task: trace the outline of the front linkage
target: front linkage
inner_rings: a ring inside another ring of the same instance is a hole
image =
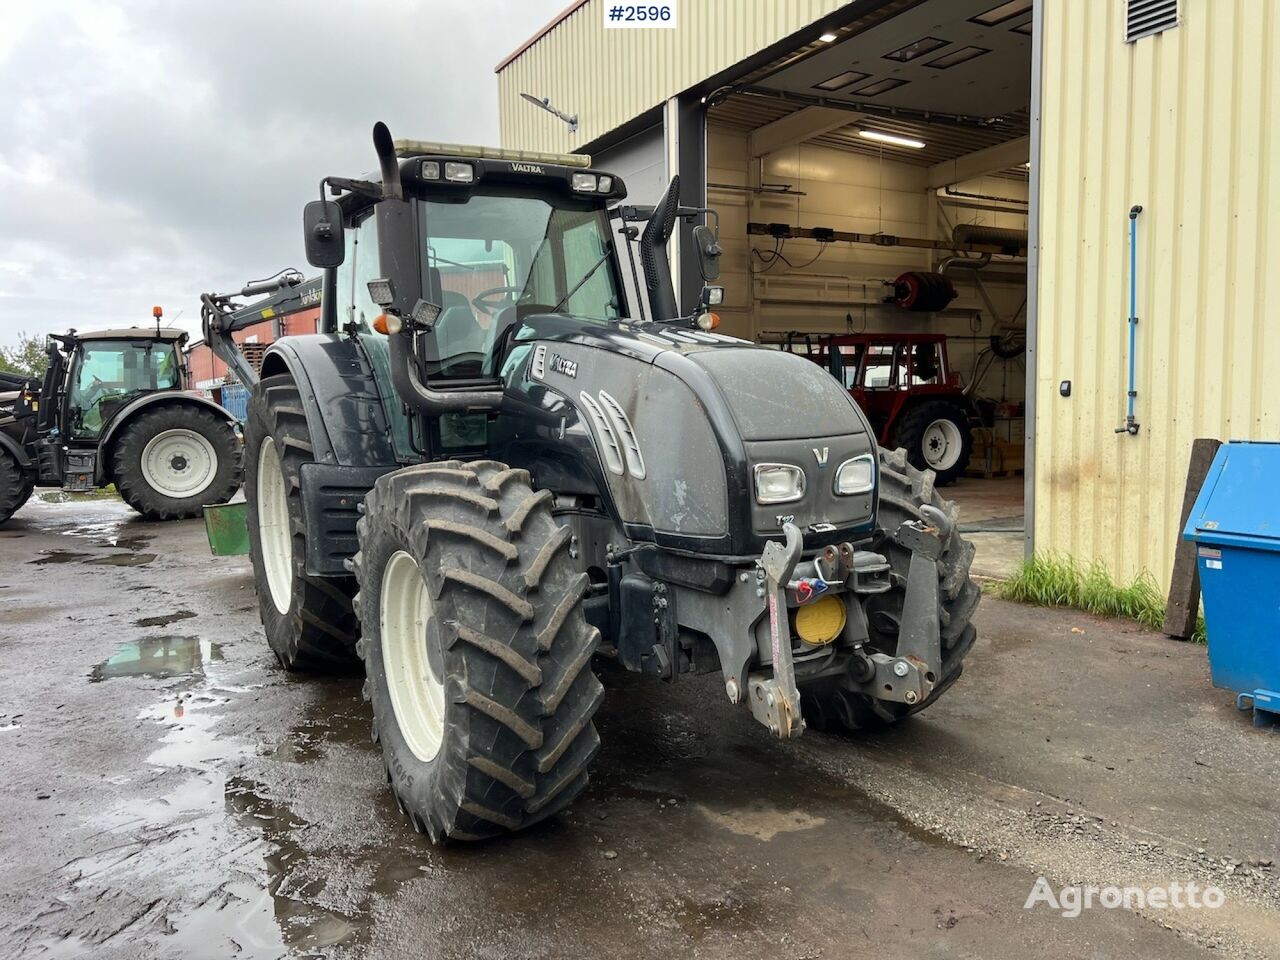
[[[855,690],[875,698],[914,706],[927,700],[941,677],[942,656],[938,562],[952,527],[950,519],[938,508],[926,504],[920,509],[926,520],[905,520],[892,535],[911,555],[897,647],[893,655],[869,649],[867,619],[860,598],[890,590],[889,563],[881,554],[855,549],[850,543],[826,547],[812,560],[802,561],[803,536],[793,523],[784,524],[785,543],[769,542],[757,564],[757,580],[762,582],[767,611],[771,670],[755,671],[748,676],[749,704],[754,717],[782,740],[798,736],[804,731],[788,611],[833,594],[847,596],[845,624],[839,641],[853,653],[848,672]],[[737,684],[727,681],[730,699],[736,701]]]

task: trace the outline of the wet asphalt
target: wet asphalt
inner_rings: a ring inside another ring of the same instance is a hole
[[[967,673],[936,707],[889,733],[850,739],[810,732],[792,745],[775,742],[707,678],[666,685],[601,668],[608,695],[598,719],[604,745],[589,788],[568,813],[527,833],[483,845],[434,847],[407,826],[385,788],[358,677],[295,678],[276,667],[261,635],[247,558],[211,558],[200,523],[146,524],[117,502],[32,503],[0,531],[0,957],[736,957],[970,957],[974,958],[1280,956],[1280,889],[1274,864],[1280,842],[1280,736],[1257,728],[1207,681],[1204,649],[1066,611],[1038,611],[985,598]],[[1025,901],[1040,874],[1052,884],[1217,884],[1227,900],[1219,910],[1093,909],[1074,919]]]

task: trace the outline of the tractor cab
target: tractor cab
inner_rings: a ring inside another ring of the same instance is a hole
[[[62,386],[62,434],[79,439],[97,439],[120,409],[143,394],[181,390],[183,386],[183,362],[181,348],[188,334],[175,329],[127,328],[51,336],[60,345]]]

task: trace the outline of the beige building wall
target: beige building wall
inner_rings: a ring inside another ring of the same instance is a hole
[[[1280,4],[1272,0],[1181,0],[1181,25],[1133,44],[1124,43],[1125,0],[1046,0],[1043,35],[1037,452],[1035,547],[1103,561],[1118,576],[1146,568],[1164,583],[1170,573],[1190,446],[1194,437],[1280,439],[1280,319],[1274,287],[1280,268],[1280,94]],[[1141,203],[1138,246],[1137,437],[1112,432],[1123,422],[1127,389],[1128,209]],[[1072,397],[1058,396],[1059,381],[1072,380]]]
[[[597,138],[723,70],[755,54],[846,5],[848,0],[678,0],[678,29],[604,29],[605,0],[587,0],[498,73],[501,144],[506,147],[566,153]],[[550,98],[553,106],[580,119],[578,134],[570,134],[566,124],[518,98],[521,92]]]

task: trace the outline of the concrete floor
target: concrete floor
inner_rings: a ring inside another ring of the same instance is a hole
[[[606,670],[607,699],[598,718],[604,744],[587,791],[565,815],[527,833],[487,845],[435,848],[410,830],[385,789],[358,678],[297,679],[276,669],[262,639],[246,559],[210,558],[199,523],[145,524],[118,503],[30,504],[0,531],[0,896],[0,957],[214,957],[843,958],[847,957],[1090,958],[1276,957],[1280,934],[1280,884],[1271,865],[1280,844],[1280,738],[1257,728],[1208,682],[1204,650],[1122,624],[984,599],[965,675],[936,706],[889,733],[850,738],[808,733],[793,744],[774,741],[708,679],[666,685]],[[1217,884],[1227,901],[1220,910],[1093,909],[1072,920],[1024,901],[1041,874],[1053,884]]]
[[[977,548],[972,572],[979,577],[1008,578],[1024,560],[1024,477],[1020,476],[983,479],[965,477],[942,489],[943,496],[959,504],[961,529]]]

